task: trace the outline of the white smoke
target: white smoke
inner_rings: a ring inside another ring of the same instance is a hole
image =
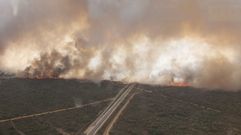
[[[241,0],[195,0],[104,0],[20,0],[9,0],[11,1],[0,0],[0,15],[0,69],[22,74],[24,72],[27,77],[52,77],[75,78],[86,78],[96,80],[107,79],[148,83],[163,84],[168,84],[172,82],[187,82],[195,86],[200,87],[232,89],[240,89],[241,74],[240,70],[241,66],[240,58],[241,52],[240,41],[241,31],[240,18],[241,6]]]

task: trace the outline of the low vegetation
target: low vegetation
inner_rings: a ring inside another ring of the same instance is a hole
[[[83,80],[46,79],[41,80],[27,79],[2,79],[0,82],[0,120],[7,119],[20,116],[51,111],[58,109],[79,106],[90,103],[114,97],[119,90],[123,87],[122,83],[106,81],[98,82],[99,83]],[[82,108],[65,111],[52,114],[48,114],[43,116],[34,117],[18,120],[5,122],[0,124],[0,135],[15,135],[19,134],[18,131],[22,132],[27,135],[54,135],[66,133],[68,134],[72,134],[83,131],[89,123],[93,121],[101,110],[104,109],[108,102],[103,102],[98,104],[89,106]]]
[[[177,88],[179,87],[150,87],[146,86],[142,88],[152,90],[150,91],[145,91],[137,95],[132,101],[118,122],[114,127],[111,133],[113,135],[182,135],[241,135],[241,107],[240,109],[241,101],[241,92],[206,91],[197,89],[189,87]]]

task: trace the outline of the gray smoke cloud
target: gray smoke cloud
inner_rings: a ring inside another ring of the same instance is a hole
[[[41,38],[45,36],[42,32],[43,29],[47,29],[50,31],[56,31],[56,25],[66,25],[71,22],[76,21],[77,16],[81,14],[84,7],[82,1],[77,1],[73,0],[69,1],[65,0],[50,0],[52,1],[44,0],[12,0],[8,1],[4,0],[0,0],[0,6],[2,11],[0,17],[0,46],[3,48],[9,44],[9,42],[16,42],[22,38],[27,36],[31,36],[31,38]]]
[[[131,0],[32,0],[0,0],[0,69],[17,73],[26,77],[36,78],[58,77],[71,78],[108,79],[131,81],[136,81],[145,83],[168,84],[175,82],[186,82],[197,87],[205,87],[213,89],[226,89],[237,90],[241,88],[241,55],[240,40],[241,32],[241,0]]]
[[[92,40],[98,42],[102,40],[124,38],[128,37],[134,33],[142,32],[147,34],[152,37],[174,37],[180,35],[185,27],[189,27],[194,31],[198,31],[201,36],[206,36],[207,32],[209,36],[232,36],[234,39],[229,40],[239,40],[239,36],[241,31],[240,25],[241,19],[239,16],[241,9],[241,0],[215,0],[211,1],[207,0],[158,0],[160,1],[152,0],[124,0],[120,1],[116,0],[107,0],[103,1],[97,0],[54,0],[50,1],[44,0],[13,0],[9,1],[1,0],[0,5],[2,10],[1,15],[0,29],[2,42],[8,42],[17,38],[20,38],[29,32],[33,32],[33,34],[37,34],[41,28],[52,30],[58,25],[66,25],[67,28],[70,23],[77,21],[82,16],[87,16],[90,27],[88,31]],[[112,37],[108,37],[108,33],[112,33]]]

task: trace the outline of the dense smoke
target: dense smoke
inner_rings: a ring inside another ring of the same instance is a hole
[[[107,79],[131,82],[139,82],[144,83],[169,85],[174,83],[188,83],[197,87],[204,87],[212,89],[220,89],[237,90],[241,89],[241,37],[241,18],[239,14],[241,13],[241,0],[131,0],[39,0],[0,0],[0,69],[4,71],[15,73],[20,77],[39,78],[84,78],[96,80]]]
[[[41,55],[39,60],[35,60],[30,66],[25,69],[23,77],[24,76],[32,78],[57,78],[62,74],[69,70],[70,65],[70,61],[68,56],[63,56],[59,53],[54,50],[50,54],[44,53],[46,54]]]

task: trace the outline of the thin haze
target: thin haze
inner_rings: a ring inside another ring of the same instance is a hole
[[[84,78],[96,80],[107,79],[155,84],[189,83],[193,86],[214,89],[220,89],[237,90],[241,89],[241,23],[241,0],[103,0],[10,0],[0,0],[0,69],[4,71],[14,73],[21,77],[40,78],[58,77],[67,78]]]

